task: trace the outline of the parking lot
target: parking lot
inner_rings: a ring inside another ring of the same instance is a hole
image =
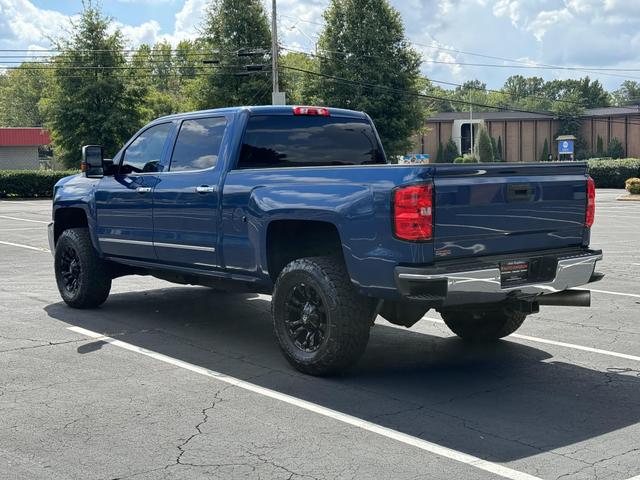
[[[205,288],[177,286],[145,276],[117,279],[107,304],[95,311],[75,311],[63,305],[57,292],[46,235],[51,205],[49,201],[0,201],[0,479],[196,479],[205,478],[316,479],[415,478],[608,479],[617,480],[640,479],[640,202],[615,202],[622,191],[599,190],[592,245],[605,249],[605,258],[598,267],[607,277],[594,286],[592,308],[544,307],[513,336],[492,346],[471,346],[452,336],[433,311],[409,331],[378,319],[367,352],[357,368],[338,378],[312,378],[295,372],[280,354],[270,323],[269,296],[219,293]]]

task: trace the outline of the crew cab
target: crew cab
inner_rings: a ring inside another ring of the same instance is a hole
[[[430,309],[437,310],[454,334],[469,340],[492,341],[513,333],[541,305],[589,306],[590,291],[572,289],[602,278],[594,269],[603,252],[589,248],[595,208],[595,189],[583,163],[393,165],[388,162],[372,121],[365,113],[324,107],[265,106],[218,109],[161,117],[143,128],[110,160],[104,159],[102,146],[84,146],[82,173],[56,183],[49,236],[58,287],[64,302],[75,308],[96,308],[107,300],[113,279],[125,275],[151,275],[175,283],[270,294],[275,333],[286,359],[301,371],[316,375],[334,374],[354,364],[364,352],[374,320],[379,314],[392,323],[411,327]]]

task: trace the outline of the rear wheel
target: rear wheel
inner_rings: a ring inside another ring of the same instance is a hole
[[[57,284],[62,298],[69,306],[82,309],[98,307],[105,302],[110,292],[112,279],[108,267],[94,249],[87,228],[76,228],[66,230],[61,234],[56,245],[54,265]]]
[[[287,265],[279,275],[272,298],[272,313],[275,332],[284,355],[293,366],[304,373],[315,375],[327,375],[337,373],[355,364],[366,348],[373,319],[374,300],[359,295],[352,285],[342,260],[331,257],[314,257],[295,260]]]
[[[440,312],[445,323],[453,333],[462,338],[467,340],[478,341],[487,341],[496,340],[507,336],[515,332],[523,323],[528,314],[521,310],[506,306],[501,306],[478,311],[466,310],[446,311]]]

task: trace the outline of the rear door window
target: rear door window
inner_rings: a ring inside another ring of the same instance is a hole
[[[314,166],[384,164],[386,161],[371,124],[366,119],[338,117],[281,115],[259,115],[250,117],[244,136],[238,169]]]
[[[214,167],[218,160],[218,155],[226,127],[226,119],[221,117],[186,120],[182,123],[173,152],[170,167],[171,172],[201,170]]]

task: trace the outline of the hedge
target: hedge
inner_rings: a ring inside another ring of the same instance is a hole
[[[78,173],[78,170],[60,171],[36,170],[0,170],[0,198],[51,198],[54,186],[61,178]]]
[[[595,181],[596,187],[601,188],[612,188],[621,189],[625,188],[625,181],[630,178],[635,177],[640,177],[640,159],[629,158],[616,160],[610,159],[594,159],[588,160],[588,170],[590,175]]]

